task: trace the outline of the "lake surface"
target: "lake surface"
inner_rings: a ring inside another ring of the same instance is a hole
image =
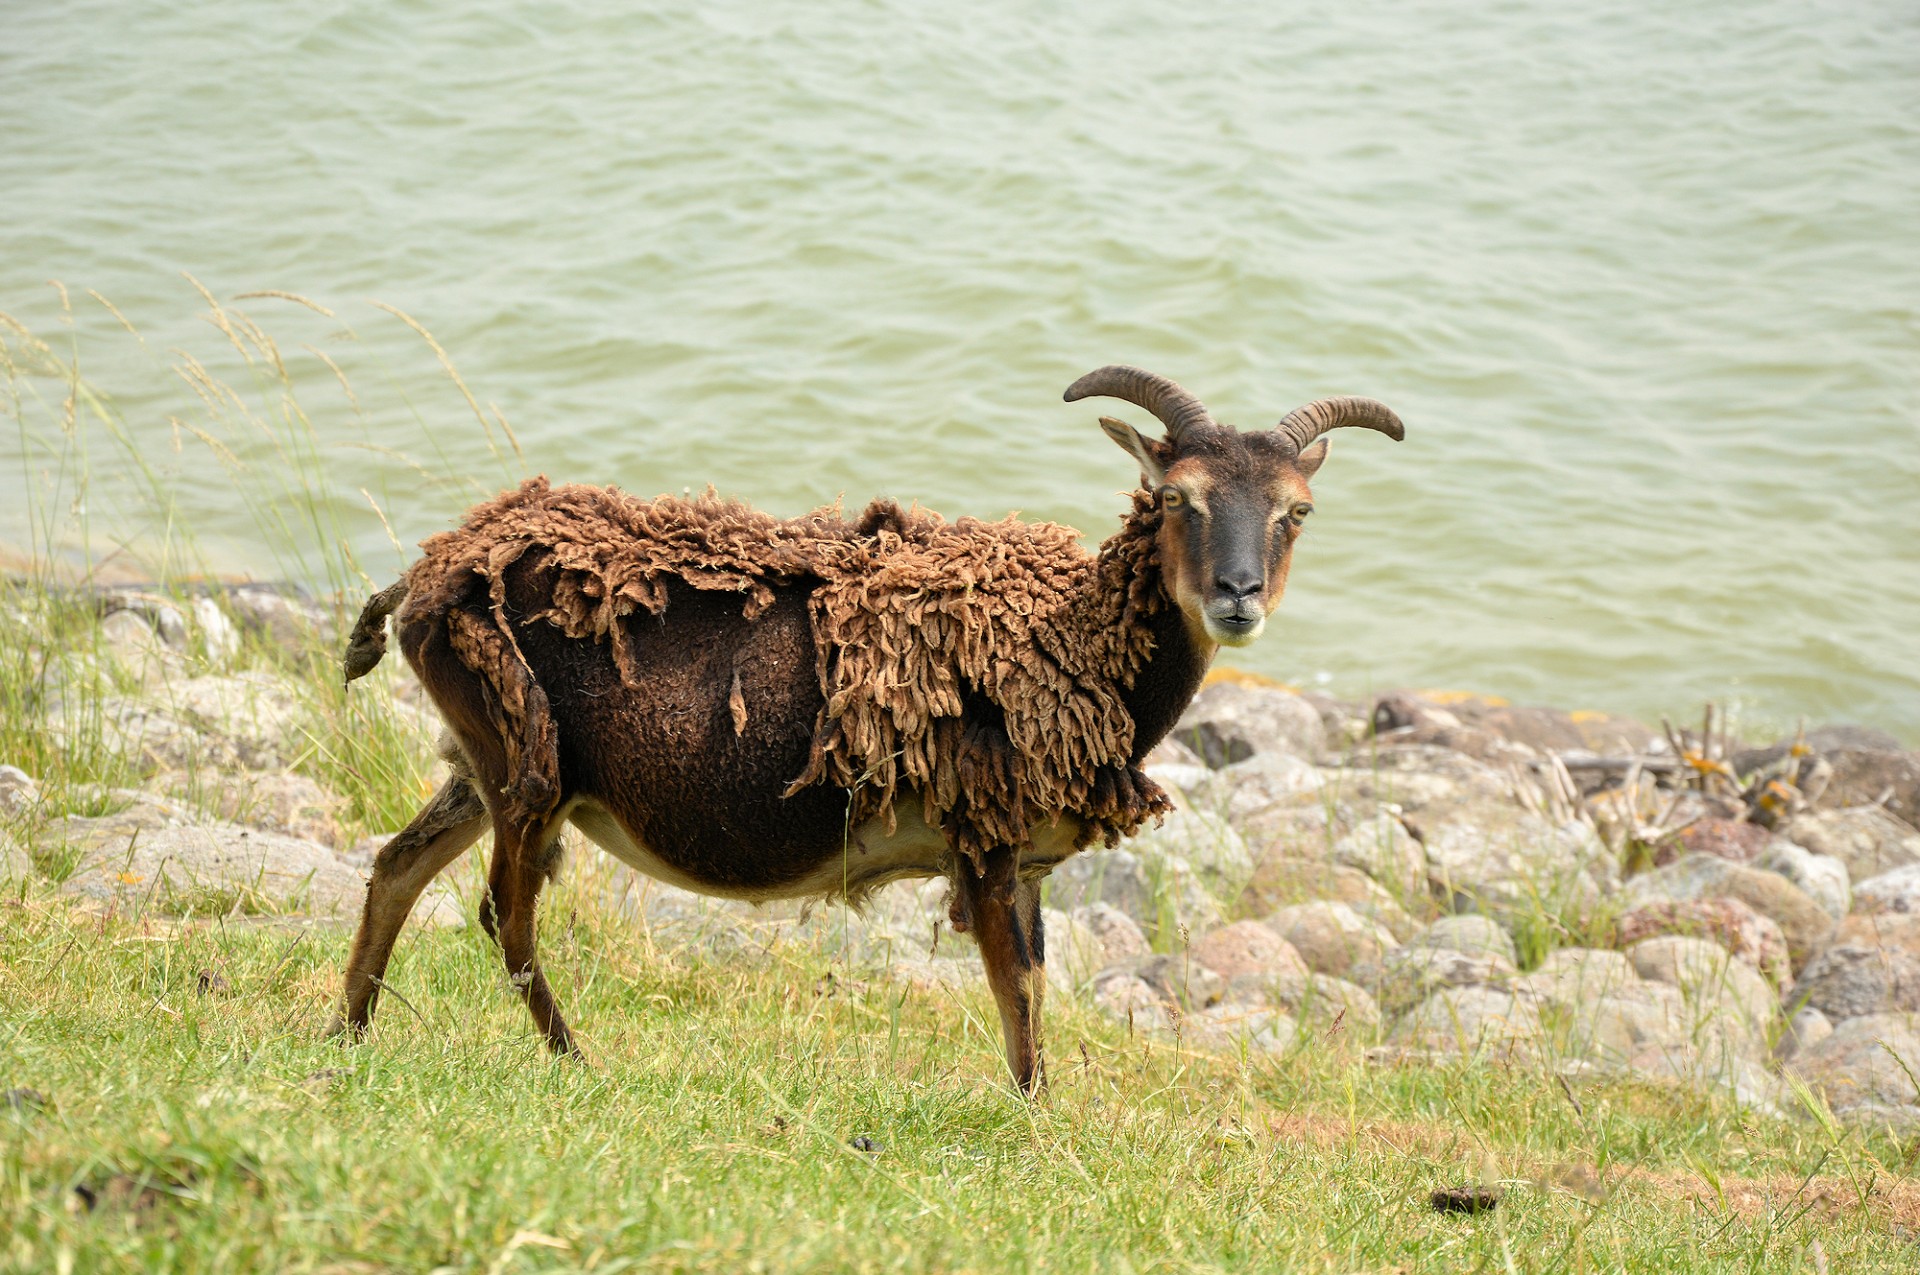
[[[1021,511],[1104,535],[1132,471],[1094,424],[1117,404],[1061,404],[1060,390],[1094,365],[1133,361],[1180,379],[1230,422],[1259,427],[1320,394],[1369,393],[1403,414],[1407,443],[1346,430],[1315,487],[1319,508],[1276,625],[1234,664],[1355,695],[1396,685],[1461,687],[1572,707],[1688,715],[1713,696],[1763,725],[1850,718],[1920,741],[1920,7],[1849,2],[1248,4],[1050,3],[633,6],[539,3],[63,3],[12,7],[0,52],[0,308],[79,355],[220,565],[273,574],[256,533],[260,493],[175,437],[167,417],[201,406],[168,364],[229,354],[183,270],[219,297],[282,288],[324,303],[335,320],[272,297],[235,302],[277,336],[322,444],[316,459],[370,575],[401,561],[361,488],[409,543],[524,469],[649,492],[709,482],[780,513],[883,493],[958,515]],[[436,334],[482,402],[498,404],[526,451],[502,462],[421,341],[368,298],[399,306]],[[46,457],[9,439],[0,455],[0,537],[19,544]],[[95,534],[150,535],[111,452],[94,450]],[[307,344],[353,366],[351,403]],[[84,294],[111,299],[144,345]]]

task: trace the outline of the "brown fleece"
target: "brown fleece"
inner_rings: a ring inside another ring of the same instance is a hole
[[[807,586],[823,708],[815,724],[811,759],[788,793],[823,782],[852,791],[851,822],[892,814],[902,788],[922,793],[925,818],[979,869],[988,849],[1028,847],[1034,822],[1072,815],[1085,823],[1084,840],[1112,843],[1170,806],[1161,790],[1130,764],[1135,725],[1122,700],[1154,645],[1146,622],[1164,605],[1153,541],[1160,517],[1144,494],[1098,556],[1083,551],[1071,529],[1044,523],[947,521],[930,512],[876,500],[854,524],[829,507],[786,521],[714,495],[641,501],[612,488],[549,485],[540,477],[470,511],[464,526],[423,541],[424,556],[408,570],[403,620],[442,617],[453,652],[491,688],[489,708],[509,762],[508,815],[519,823],[543,820],[562,801],[556,729],[543,691],[515,640],[513,622],[547,621],[571,638],[608,642],[623,683],[642,695],[627,644],[628,617],[665,612],[670,578],[697,589],[741,593],[749,620],[772,604],[776,585]],[[553,573],[550,606],[508,619],[505,572],[528,555]],[[746,729],[736,670],[732,697],[736,732]]]

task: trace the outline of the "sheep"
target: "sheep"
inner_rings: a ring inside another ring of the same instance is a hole
[[[1044,1080],[1039,1027],[1045,979],[1040,885],[1053,866],[1097,842],[1110,846],[1171,806],[1140,764],[1187,707],[1219,647],[1251,643],[1279,602],[1331,428],[1356,425],[1402,439],[1400,419],[1370,398],[1325,398],[1287,414],[1272,430],[1237,432],[1167,377],[1112,365],[1076,380],[1064,398],[1115,397],[1151,411],[1166,431],[1155,439],[1110,416],[1100,426],[1137,464],[1143,481],[1117,531],[1090,555],[1067,527],[1018,521],[957,520],[879,500],[851,523],[832,507],[787,521],[714,496],[637,500],[613,488],[550,485],[541,477],[470,511],[461,527],[429,538],[401,581],[368,599],[344,654],[349,683],[380,661],[389,614],[403,653],[447,723],[452,777],[376,858],[346,973],[339,1031],[367,1030],[396,936],[422,889],[491,825],[495,838],[480,922],[502,949],[511,980],[554,1053],[578,1052],[536,956],[534,910],[566,823],[641,872],[692,891],[753,901],[839,897],[854,905],[896,878],[946,876],[952,928],[974,936],[1000,1014],[1010,1075],[1027,1094]]]

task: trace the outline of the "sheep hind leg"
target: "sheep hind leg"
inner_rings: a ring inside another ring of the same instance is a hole
[[[442,870],[467,850],[487,826],[488,813],[465,774],[455,773],[405,827],[385,844],[374,862],[362,916],[346,967],[343,1011],[333,1022],[329,1035],[350,1032],[356,1036],[364,1033],[376,1008],[382,980],[399,933],[423,890]]]
[[[538,961],[536,927],[537,898],[548,877],[546,852],[559,828],[509,828],[496,821],[494,859],[489,876],[488,906],[495,925],[491,929],[503,952],[511,985],[518,992],[555,1055],[577,1057],[581,1056]]]
[[[1039,880],[1024,880],[1017,877],[1015,852],[997,849],[987,856],[986,872],[976,875],[964,866],[956,873],[969,928],[978,943],[987,978],[1000,1014],[1007,1061],[1013,1078],[1024,1094],[1033,1095],[1046,1086],[1041,1040],[1041,1019],[1046,981]]]

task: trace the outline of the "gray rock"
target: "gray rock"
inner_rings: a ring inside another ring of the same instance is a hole
[[[1069,915],[1089,932],[1100,945],[1102,968],[1147,955],[1150,951],[1150,946],[1138,924],[1128,915],[1107,903],[1094,903],[1073,909]]]
[[[1270,976],[1255,974],[1240,975],[1228,983],[1223,1002],[1273,1008],[1294,1017],[1303,1031],[1319,1035],[1342,1033],[1353,1039],[1370,1040],[1376,1036],[1383,1018],[1378,1002],[1366,988],[1344,979],[1308,973]]]
[[[1044,909],[1042,915],[1047,973],[1050,985],[1061,992],[1071,992],[1089,981],[1110,963],[1100,936],[1073,914]]]
[[[1853,907],[1863,913],[1920,913],[1920,863],[1892,870],[1859,882],[1853,892]]]
[[[929,957],[919,956],[897,959],[886,966],[889,978],[919,991],[960,990],[972,983],[984,982],[983,968],[977,960],[944,956]]]
[[[1817,1044],[1833,1034],[1834,1027],[1824,1013],[1811,1006],[1803,1006],[1788,1019],[1781,1034],[1774,1047],[1774,1056],[1784,1061]]]
[[[1149,827],[1124,842],[1121,849],[1139,857],[1145,877],[1154,888],[1165,884],[1154,880],[1156,870],[1176,858],[1190,866],[1202,886],[1218,901],[1232,900],[1243,889],[1253,874],[1253,861],[1241,834],[1221,815],[1198,809],[1176,809],[1165,816],[1157,827]],[[1100,857],[1098,850],[1091,855],[1079,855],[1056,871],[1056,876],[1075,860]]]
[[[271,675],[256,670],[227,675],[209,675],[191,679],[175,688],[168,708],[205,732],[230,741],[241,763],[251,769],[278,769],[291,761],[303,744],[300,728],[302,715],[298,700],[286,683]]]
[[[1241,897],[1241,910],[1264,914],[1290,904],[1323,900],[1342,903],[1388,930],[1398,940],[1416,932],[1418,924],[1394,896],[1360,870],[1324,859],[1312,860],[1269,855],[1256,866],[1254,879]],[[1410,900],[1427,914],[1432,906],[1429,899],[1417,898]]]
[[[1560,913],[1590,909],[1600,895],[1599,881],[1611,877],[1612,862],[1592,825],[1581,822],[1558,825],[1508,802],[1475,802],[1437,813],[1424,827],[1428,877],[1435,891],[1452,900],[1453,911],[1474,911],[1501,918],[1519,912]]]
[[[20,883],[29,881],[34,877],[33,864],[25,849],[19,845],[5,828],[0,828],[0,887],[17,887]]]
[[[202,649],[209,660],[218,663],[229,661],[238,654],[240,647],[240,634],[233,622],[213,599],[202,596],[193,599],[190,609]]]
[[[1335,861],[1359,869],[1391,890],[1404,895],[1410,892],[1425,892],[1427,861],[1424,848],[1393,815],[1383,813],[1363,822],[1333,846],[1332,856]]]
[[[40,800],[40,790],[37,781],[23,770],[13,765],[0,765],[0,816],[26,816],[32,812]]]
[[[1292,945],[1310,969],[1319,974],[1342,976],[1354,965],[1377,961],[1396,944],[1391,933],[1344,904],[1321,901],[1282,907],[1264,922]]]
[[[152,788],[194,806],[219,819],[296,836],[328,845],[337,845],[343,838],[339,820],[346,812],[348,802],[305,775],[287,771],[271,772],[210,770],[201,774],[182,771],[161,772],[149,781]]]
[[[332,615],[327,609],[304,598],[269,586],[257,585],[241,585],[227,592],[227,603],[242,628],[261,634],[283,647],[296,650],[317,636],[330,632],[333,626]]]
[[[1224,978],[1182,953],[1162,953],[1135,960],[1126,967],[1133,976],[1146,983],[1163,1000],[1173,1003],[1190,1012],[1220,1003],[1228,986]]]
[[[1405,1012],[1443,988],[1507,984],[1517,973],[1512,962],[1493,952],[1468,953],[1434,946],[1410,944],[1386,954],[1381,960],[1354,968],[1354,980],[1372,989],[1383,1010],[1390,1015]]]
[[[1875,806],[1815,811],[1796,816],[1780,830],[1786,838],[1815,853],[1836,857],[1846,865],[1851,880],[1858,882],[1920,862],[1920,833]]]
[[[163,912],[297,912],[344,921],[356,920],[364,895],[364,877],[325,847],[293,837],[221,823],[171,825],[152,830],[139,829],[125,838],[97,828],[79,842],[80,856],[76,869],[61,885],[62,892],[136,908],[151,906]]]
[[[1851,887],[1847,868],[1841,860],[1830,856],[1816,854],[1789,841],[1775,838],[1755,861],[1754,866],[1778,873],[1799,887],[1836,921],[1847,915],[1851,907]]]
[[[1295,755],[1276,753],[1264,753],[1216,772],[1211,791],[1216,794],[1217,810],[1236,824],[1267,820],[1303,804],[1319,805],[1318,794],[1326,782],[1317,767]]]
[[[1536,970],[1513,980],[1510,985],[1514,991],[1523,991],[1547,1000],[1571,1005],[1612,994],[1638,985],[1641,981],[1631,962],[1622,953],[1601,949],[1565,948],[1553,950]]]
[[[1819,1092],[1837,1112],[1871,1104],[1912,1107],[1920,1097],[1913,1078],[1920,1073],[1920,1016],[1912,1013],[1884,1013],[1856,1017],[1837,1024],[1830,1036],[1812,1043],[1797,1054],[1791,1068]]]
[[[1114,1019],[1130,1023],[1138,1031],[1166,1031],[1171,1029],[1172,1017],[1159,992],[1127,968],[1121,967],[1103,973],[1095,979],[1092,996],[1095,1007]]]
[[[1206,1048],[1222,1052],[1237,1052],[1243,1049],[1250,1053],[1279,1054],[1291,1049],[1299,1036],[1299,1029],[1291,1018],[1277,1011],[1232,1004],[1219,1004],[1188,1018],[1186,1025],[1187,1034],[1194,1043]]]
[[[1536,1057],[1545,1035],[1537,1000],[1503,990],[1476,986],[1441,989],[1400,1019],[1389,1034],[1389,1042],[1403,1048],[1524,1060]]]
[[[1754,967],[1733,957],[1722,947],[1703,939],[1680,936],[1665,936],[1642,941],[1625,952],[1641,979],[1679,987],[1694,1011],[1695,1023],[1723,1016],[1750,1034],[1768,1031],[1780,1007],[1773,987]]]
[[[1210,766],[1220,768],[1268,752],[1282,752],[1309,759],[1317,757],[1324,747],[1324,732],[1318,712],[1300,696],[1282,688],[1221,681],[1201,688],[1176,726],[1172,736],[1196,751]]]
[[[1116,848],[1092,850],[1071,856],[1048,876],[1047,896],[1051,906],[1069,911],[1096,903],[1106,904],[1140,923],[1151,921],[1157,911],[1154,901],[1154,886],[1141,859],[1130,851]]]
[[[1835,1021],[1890,1012],[1920,1010],[1920,915],[1890,912],[1850,916],[1830,944],[1805,966],[1787,1001],[1788,1005],[1811,1005]]]
[[[1802,890],[1777,873],[1707,855],[1689,854],[1669,865],[1631,879],[1625,887],[1626,902],[1631,906],[1667,900],[1688,901],[1723,897],[1736,899],[1779,924],[1796,968],[1822,946],[1834,927],[1833,918]]]
[[[1255,921],[1240,921],[1210,932],[1193,942],[1190,951],[1192,958],[1228,980],[1249,974],[1271,978],[1286,975],[1305,977],[1309,972],[1305,963],[1289,942],[1268,926]]]
[[[1440,918],[1408,939],[1407,946],[1450,950],[1471,955],[1490,956],[1511,968],[1518,960],[1514,942],[1506,930],[1491,919],[1473,914],[1462,914]]]

